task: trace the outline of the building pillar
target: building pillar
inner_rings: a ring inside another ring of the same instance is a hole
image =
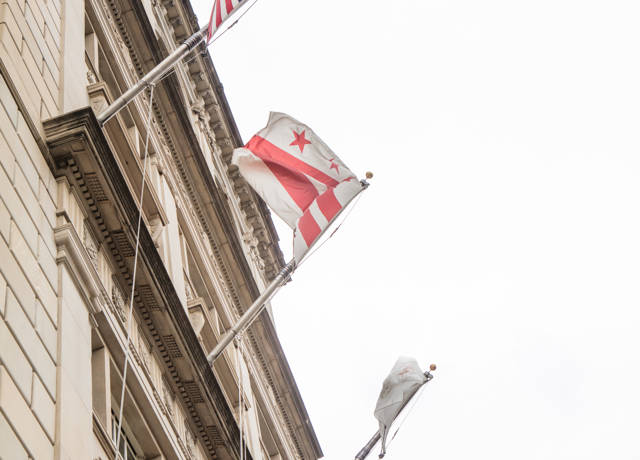
[[[93,447],[92,392],[91,366],[92,362],[91,327],[87,306],[66,265],[59,263],[60,281],[58,342],[59,346],[59,361],[57,371],[57,387],[55,460],[67,460],[92,458]]]
[[[60,90],[60,105],[63,114],[89,105],[88,95],[86,90],[87,86],[85,56],[85,35],[84,28],[85,20],[84,16],[85,12],[84,0],[63,0],[62,47],[62,84]]]

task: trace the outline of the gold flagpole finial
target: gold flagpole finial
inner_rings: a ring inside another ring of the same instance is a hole
[[[365,174],[366,179],[372,179],[373,177],[373,173],[371,171],[367,171]]]

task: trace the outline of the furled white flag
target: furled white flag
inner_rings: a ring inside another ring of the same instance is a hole
[[[235,149],[232,162],[239,167],[240,173],[276,214],[284,220],[294,231],[294,258],[298,263],[321,234],[357,194],[365,187],[346,166],[310,128],[286,114],[271,112],[267,126],[250,139],[245,147]]]
[[[215,32],[224,21],[238,8],[242,5],[243,0],[214,0],[207,32],[207,37],[206,42],[209,43]]]
[[[385,379],[375,408],[374,415],[379,422],[379,428],[382,441],[382,445],[381,458],[386,453],[386,440],[388,432],[393,422],[406,404],[423,384],[427,382],[427,378],[419,366],[415,359],[408,357],[400,357],[395,364],[390,373]]]

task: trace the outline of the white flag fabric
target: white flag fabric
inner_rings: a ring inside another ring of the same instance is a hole
[[[232,163],[238,166],[240,173],[276,214],[284,220],[294,231],[294,258],[298,263],[321,234],[337,216],[340,212],[364,187],[356,177],[346,166],[310,128],[286,114],[271,112],[267,126],[250,139],[245,147],[235,149],[233,156]]]
[[[382,456],[385,452],[386,438],[389,430],[393,422],[400,412],[403,407],[423,384],[426,383],[427,379],[415,359],[408,357],[400,357],[393,367],[390,373],[385,379],[375,408],[374,415],[379,422],[380,433],[382,440]]]

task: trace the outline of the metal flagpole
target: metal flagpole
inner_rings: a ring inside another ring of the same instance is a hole
[[[296,264],[295,260],[291,260],[288,264],[284,266],[276,277],[260,295],[251,306],[233,326],[223,335],[221,339],[212,351],[208,354],[207,358],[211,366],[224,350],[232,341],[236,335],[250,325],[264,309],[267,301],[272,294],[284,284],[296,268]]]
[[[381,438],[380,431],[377,431],[373,436],[358,453],[355,457],[355,460],[363,460],[369,455],[371,451],[377,443]],[[429,370],[425,371],[424,374],[426,380],[423,384],[416,388],[414,392],[410,396],[404,403],[400,411],[400,413],[417,393],[421,387],[430,381],[434,376],[430,373],[436,369],[436,364],[431,364]],[[382,453],[379,458],[383,457]]]
[[[221,339],[207,357],[209,363],[211,366],[233,340],[237,334],[243,331],[252,324],[255,319],[259,316],[266,307],[266,303],[269,299],[279,288],[283,286],[297,267],[298,266],[294,258],[284,266],[278,274],[241,317],[230,329],[225,332]],[[369,184],[366,180],[361,180],[362,187],[360,191],[354,196],[345,205],[339,213],[335,216],[334,221],[358,195],[368,188]],[[318,236],[314,243],[320,240],[323,235],[329,229],[330,225],[327,225]],[[304,255],[307,255],[313,246],[312,244]],[[373,177],[369,172],[367,178]]]
[[[98,123],[102,126],[130,102],[134,98],[148,86],[156,83],[162,76],[182,59],[200,43],[207,36],[208,25],[205,25],[186,40],[168,56],[109,106],[104,112],[100,113],[97,117]]]

